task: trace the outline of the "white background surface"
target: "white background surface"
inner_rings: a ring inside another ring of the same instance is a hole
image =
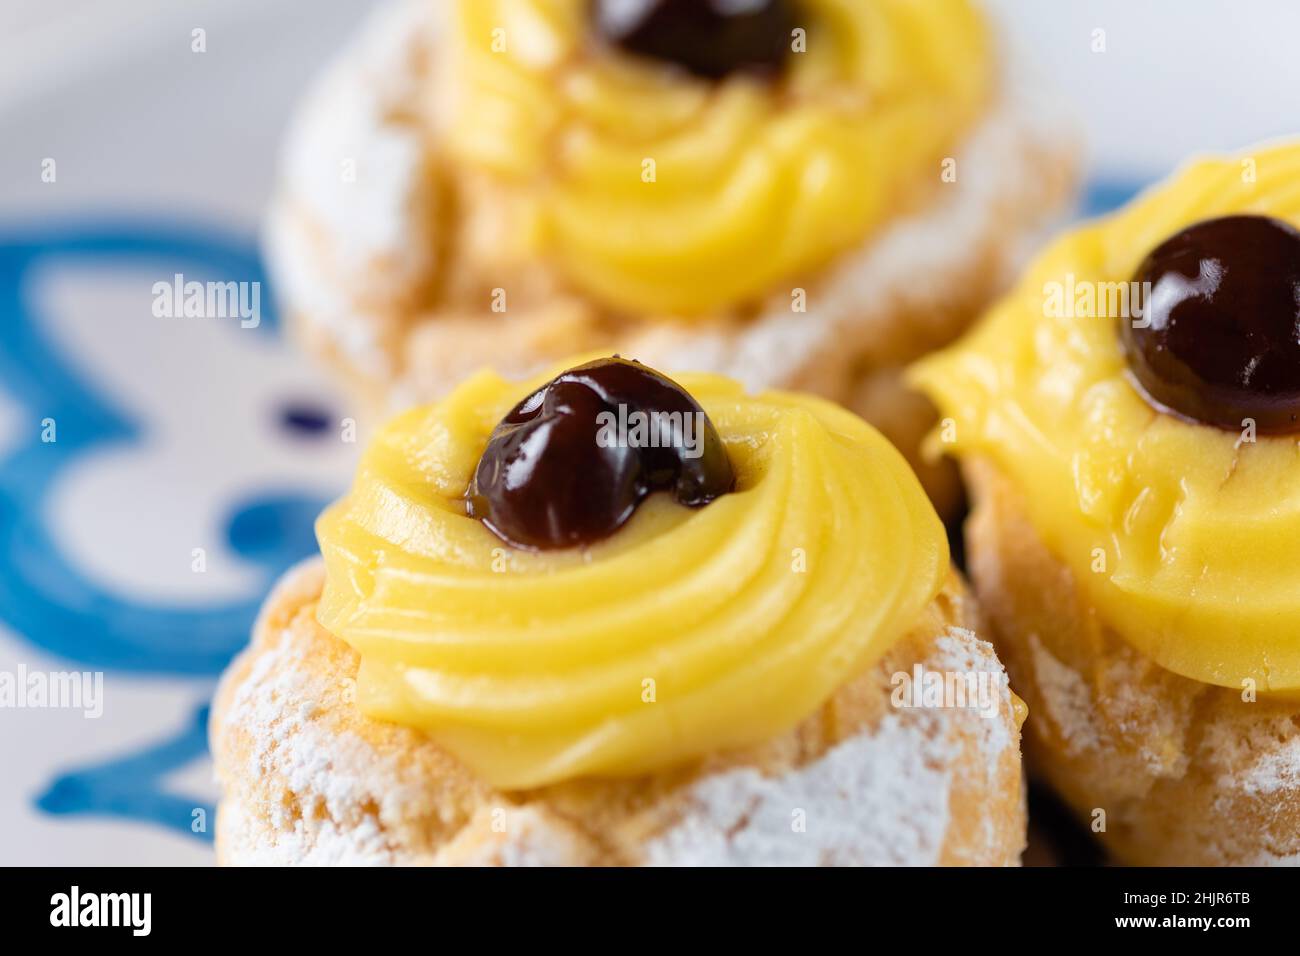
[[[1176,162],[1196,151],[1240,149],[1263,139],[1300,132],[1300,60],[1294,49],[1300,34],[1300,4],[1290,0],[989,0],[1019,44],[1058,88],[1083,123],[1095,171],[1149,178],[1163,176]],[[1091,51],[1093,29],[1105,29],[1106,53]]]
[[[52,197],[39,191],[39,157],[63,155],[74,161],[54,201],[70,205],[119,199],[156,207],[176,200],[251,227],[269,188],[272,150],[295,96],[315,69],[372,4],[356,0],[2,0],[0,15],[0,209],[46,209]],[[1095,171],[1156,177],[1194,150],[1241,148],[1258,140],[1294,132],[1300,123],[1300,62],[1294,43],[1300,32],[1300,5],[1290,0],[987,0],[1021,48],[1062,93],[1063,108],[1081,118]],[[190,30],[197,26],[208,30],[208,53],[190,53]],[[1092,31],[1106,30],[1107,52],[1092,53]]]

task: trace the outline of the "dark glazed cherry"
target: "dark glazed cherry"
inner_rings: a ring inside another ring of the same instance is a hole
[[[728,455],[713,425],[696,401],[676,383],[646,366],[614,356],[567,370],[523,400],[495,427],[468,490],[469,513],[508,543],[525,548],[550,549],[593,543],[616,531],[652,491],[670,491],[679,503],[696,508],[733,489],[734,476]],[[669,413],[660,422],[677,425],[656,431],[649,425],[655,413]]]
[[[1150,399],[1166,409],[1200,422],[1239,431],[1244,419],[1254,419],[1258,433],[1300,431],[1300,233],[1286,223],[1269,217],[1241,215],[1202,221],[1175,234],[1148,254],[1134,279],[1149,284],[1141,328],[1128,319],[1121,321],[1121,336],[1132,374]]]
[[[791,50],[791,33],[796,24],[792,0],[591,0],[590,12],[598,35],[628,52],[675,64],[698,76],[716,80],[738,71],[772,76],[780,70]]]

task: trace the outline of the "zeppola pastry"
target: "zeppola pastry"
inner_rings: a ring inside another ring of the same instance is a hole
[[[211,723],[212,746],[221,785],[216,849],[223,864],[1016,864],[1026,837],[1018,732],[1024,715],[950,561],[942,525],[901,454],[857,416],[815,397],[774,391],[750,396],[738,382],[710,374],[663,375],[637,362],[605,357],[520,384],[483,371],[437,403],[410,409],[383,427],[365,452],[350,492],[321,516],[317,529],[323,557],[291,572],[267,601],[249,648],[232,664],[219,689]]]
[[[664,367],[725,373],[753,388],[799,388],[835,400],[875,422],[909,457],[933,419],[930,405],[901,383],[903,365],[952,340],[1009,280],[1024,247],[1064,210],[1072,195],[1076,147],[1051,104],[1033,98],[991,25],[967,0],[765,0],[746,4],[673,0],[395,0],[325,73],[293,125],[267,230],[267,249],[278,292],[300,339],[335,366],[372,407],[397,408],[438,397],[486,363],[508,374],[530,374],[578,351],[618,351]],[[937,501],[946,506],[958,494],[952,473],[913,461]]]
[[[1099,835],[1117,859],[1135,864],[1295,864],[1300,862],[1300,336],[1300,143],[1195,161],[1124,209],[1055,242],[967,339],[919,364],[913,376],[948,418],[935,443],[961,457],[976,504],[966,531],[970,572],[1015,685],[1030,705],[1025,758]]]

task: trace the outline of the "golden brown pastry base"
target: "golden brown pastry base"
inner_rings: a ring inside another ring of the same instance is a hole
[[[1025,757],[1031,774],[1051,784],[1120,862],[1139,865],[1256,865],[1300,863],[1300,701],[1269,699],[1245,702],[1240,691],[1203,684],[1171,673],[1140,655],[1103,622],[1081,594],[1070,571],[1045,547],[1025,514],[1018,489],[987,462],[969,462],[965,471],[974,507],[966,528],[969,571],[1014,686],[1030,707],[1025,729]]]
[[[1018,741],[1024,705],[1006,693],[996,718],[981,717],[973,710],[891,707],[891,675],[919,660],[934,668],[1000,668],[990,648],[967,630],[975,609],[955,577],[889,657],[847,684],[817,712],[791,731],[757,748],[716,756],[672,772],[621,780],[582,780],[526,792],[498,792],[417,731],[364,718],[351,700],[359,658],[314,620],[324,569],[315,560],[290,572],[271,596],[255,629],[252,644],[232,665],[219,687],[211,723],[211,744],[224,794],[218,811],[217,856],[223,864],[349,863],[462,865],[699,863],[917,863],[1015,865],[1024,846],[1026,826]],[[840,764],[856,743],[877,758],[853,769],[861,784],[837,791],[824,769]],[[800,833],[792,823],[802,812],[807,826]]]

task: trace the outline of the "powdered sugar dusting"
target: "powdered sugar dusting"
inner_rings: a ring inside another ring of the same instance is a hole
[[[222,839],[228,848],[223,863],[239,866],[282,866],[288,863],[305,866],[389,866],[401,862],[387,845],[380,828],[372,822],[355,826],[345,832],[328,820],[310,831],[300,821],[288,829],[269,833],[257,819],[249,813],[246,804],[237,797],[227,797],[222,802],[220,812]]]
[[[1300,789],[1300,738],[1288,741],[1288,745],[1262,754],[1235,775],[1235,785],[1250,796],[1267,795]]]
[[[271,826],[267,829],[249,816],[250,809],[238,796],[222,805],[223,838],[231,845],[231,862],[249,865],[292,860],[306,864],[378,865],[396,862],[395,854],[386,844],[377,821],[358,812],[376,790],[376,783],[393,788],[388,799],[401,800],[400,781],[363,779],[376,763],[360,740],[336,734],[311,719],[319,708],[338,700],[341,690],[313,677],[300,647],[282,633],[274,649],[257,657],[250,672],[240,684],[229,707],[240,715],[241,730],[255,740],[242,771],[250,780],[284,779],[282,798],[259,807]]]
[[[518,807],[486,809],[465,828],[469,838],[465,847],[457,841],[436,856],[435,862],[467,866],[537,867],[583,865],[591,856],[590,849],[574,829],[544,810],[533,806]],[[482,820],[484,816],[496,819],[497,826],[493,826],[491,820]]]
[[[290,193],[306,201],[339,246],[338,263],[351,272],[346,278],[364,281],[364,263],[378,259],[403,261],[411,236],[421,234],[420,221],[430,210],[412,207],[411,194],[419,189],[424,150],[421,127],[411,110],[420,97],[418,65],[427,55],[429,25],[422,4],[399,3],[381,7],[353,47],[346,49],[309,95],[285,143],[282,172]],[[417,270],[424,264],[418,259],[406,259],[402,272]]]
[[[267,221],[266,252],[287,303],[325,327],[337,345],[357,367],[379,377],[393,371],[380,343],[384,310],[405,305],[432,266],[434,251],[431,229],[433,197],[426,184],[424,135],[408,111],[418,99],[419,61],[427,53],[428,27],[425,3],[402,2],[383,6],[356,43],[341,54],[313,88],[288,133],[281,162],[281,194],[273,205]]]
[[[1099,747],[1098,725],[1089,688],[1081,675],[1057,659],[1042,643],[1036,634],[1031,634],[1029,638],[1036,681],[1042,690],[1042,697],[1049,718],[1063,739],[1067,754],[1074,755]]]
[[[925,661],[926,668],[964,673],[984,671],[998,678],[999,713],[985,718],[973,709],[953,710],[899,709],[886,714],[874,731],[859,733],[803,768],[773,778],[749,768],[712,775],[692,785],[688,796],[689,814],[680,824],[646,845],[646,857],[651,864],[698,865],[934,865],[940,861],[950,823],[950,802],[954,773],[983,767],[991,788],[1002,756],[1018,744],[1006,674],[991,645],[979,639],[968,629],[949,626]],[[950,733],[956,724],[971,729],[978,744],[978,759],[963,751]],[[991,817],[987,816],[985,836],[990,848],[996,838]]]
[[[996,682],[997,714],[991,717],[976,714],[979,721],[977,727],[982,740],[982,749],[988,760],[992,767],[1005,751],[1019,744],[1018,734],[1014,732],[1013,705],[1009,683],[1006,673],[991,643],[981,640],[969,629],[950,625],[936,643],[937,653],[931,655],[926,667],[962,674],[985,673]]]
[[[1300,790],[1300,731],[1289,715],[1257,714],[1249,709],[1256,705],[1242,703],[1247,710],[1242,719],[1220,718],[1206,728],[1203,747],[1232,771],[1218,775],[1217,785],[1224,790],[1237,791],[1253,797],[1268,796]]]
[[[771,779],[750,768],[709,776],[691,787],[688,815],[680,824],[646,845],[646,860],[653,865],[744,866],[781,865],[932,865],[938,863],[948,826],[949,776],[945,768],[954,758],[953,745],[934,731],[932,713],[914,711],[887,714],[875,733],[854,736],[804,768]]]
[[[249,743],[242,751],[245,765],[224,772],[226,796],[221,805],[220,843],[227,862],[250,865],[292,862],[305,864],[372,865],[408,862],[386,830],[387,822],[419,819],[428,810],[428,785],[415,768],[339,724],[331,717],[350,705],[352,681],[334,678],[311,658],[313,648],[289,627],[263,634],[251,666],[233,689],[223,711],[236,716],[223,727],[220,717],[214,721],[214,754],[228,750],[216,736],[236,732]],[[263,615],[312,585],[321,573],[318,560],[302,564],[285,577],[269,599]],[[261,634],[271,626],[260,619],[256,629]]]

